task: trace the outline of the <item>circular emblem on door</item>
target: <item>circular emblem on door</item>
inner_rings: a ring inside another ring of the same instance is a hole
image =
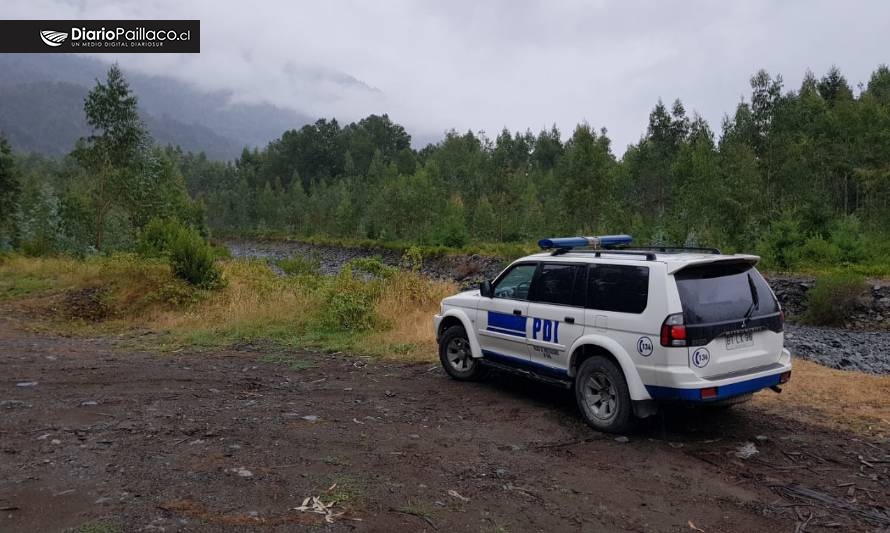
[[[642,337],[638,339],[636,346],[638,352],[643,356],[648,356],[652,354],[654,346],[653,343],[649,337]]]
[[[709,351],[705,348],[698,348],[692,355],[692,361],[695,366],[699,368],[703,368],[708,365],[710,359],[710,355]]]

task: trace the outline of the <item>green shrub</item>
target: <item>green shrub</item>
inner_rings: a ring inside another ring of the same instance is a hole
[[[154,218],[140,232],[136,247],[139,254],[147,258],[167,258],[175,276],[196,287],[210,289],[220,286],[222,282],[221,272],[214,263],[217,258],[228,253],[207,243],[198,231],[184,225],[179,220]]]
[[[380,293],[378,284],[373,282],[363,282],[354,278],[351,267],[347,264],[326,290],[325,306],[321,309],[321,322],[324,329],[335,331],[365,331],[373,328],[378,321],[375,311],[375,302]]]
[[[775,269],[785,271],[791,270],[795,265],[795,248],[803,241],[803,236],[800,230],[800,221],[788,212],[773,222],[758,244],[758,254],[762,256],[764,265],[769,270]]]
[[[199,288],[212,289],[221,285],[222,281],[221,272],[214,263],[215,258],[213,248],[205,242],[195,230],[187,230],[179,233],[173,241],[169,253],[170,264],[175,276]]]
[[[320,260],[314,257],[294,256],[276,261],[277,266],[283,270],[287,275],[316,275],[320,274],[321,264]]]
[[[404,251],[404,252],[400,262],[400,266],[413,272],[418,272],[422,269],[423,259],[423,250],[418,246],[411,246]]]
[[[820,237],[812,237],[808,239],[791,254],[794,258],[792,262],[797,265],[806,267],[815,266],[833,266],[839,264],[842,260],[842,251],[837,245]]]
[[[851,216],[838,220],[831,232],[830,239],[831,243],[837,247],[839,251],[840,261],[851,264],[861,262],[868,257],[869,243],[863,235],[861,224],[856,217]]]
[[[867,286],[863,277],[857,274],[848,272],[840,272],[825,275],[817,278],[815,287],[809,290],[807,294],[808,307],[803,317],[804,322],[812,325],[827,326],[843,326],[851,313],[855,310],[858,300],[866,290]]]
[[[40,257],[49,256],[55,254],[57,250],[56,249],[55,241],[45,238],[37,238],[26,240],[21,242],[21,250],[24,255],[31,257]]]
[[[372,257],[363,257],[352,259],[349,263],[353,270],[365,272],[374,276],[385,279],[392,277],[399,269],[385,264],[379,256]]]
[[[193,286],[178,279],[175,279],[158,287],[157,289],[146,295],[146,301],[162,303],[170,306],[174,308],[184,308],[195,304],[201,301],[201,292],[196,290]]]
[[[145,257],[168,257],[173,246],[173,244],[181,234],[189,230],[178,221],[173,219],[166,219],[154,218],[142,229],[139,235],[136,248],[138,253]]]

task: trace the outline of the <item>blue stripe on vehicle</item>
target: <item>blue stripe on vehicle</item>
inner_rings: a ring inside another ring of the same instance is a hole
[[[503,329],[516,331],[525,334],[527,317],[489,311],[488,312],[488,326]]]
[[[486,328],[488,331],[520,337],[525,338],[525,332],[518,332],[518,331],[499,328],[490,326]]]
[[[562,369],[540,364],[530,360],[530,359],[507,355],[502,354],[488,350],[482,350],[483,357],[500,363],[516,367],[524,367],[529,370],[539,373],[550,375],[563,378],[567,376],[567,371]]]
[[[716,397],[701,400],[700,388],[688,389],[646,385],[647,390],[652,398],[658,400],[674,400],[704,402],[709,402],[726,399],[741,395],[758,391],[779,384],[781,373],[716,387],[717,393]]]

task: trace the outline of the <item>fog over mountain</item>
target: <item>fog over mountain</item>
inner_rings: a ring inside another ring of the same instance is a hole
[[[234,101],[231,92],[221,90],[206,92],[188,83],[166,76],[142,74],[125,69],[127,77],[138,97],[144,120],[158,143],[179,145],[185,150],[206,152],[212,159],[233,159],[246,147],[262,147],[285,131],[315,120],[307,115],[265,103],[246,103]],[[74,55],[0,54],[0,129],[17,149],[55,155],[69,153],[78,138],[91,134],[83,113],[83,99],[98,79],[104,79],[108,63],[96,59]]]
[[[215,153],[230,153],[226,143],[262,144],[302,121],[336,117],[341,124],[384,112],[410,132],[415,148],[440,139],[448,129],[481,131],[494,138],[501,129],[538,131],[556,124],[565,138],[580,121],[608,129],[613,151],[619,156],[644,133],[649,113],[660,97],[668,104],[679,97],[688,111],[700,113],[716,131],[723,117],[749,90],[749,78],[761,68],[784,77],[786,91],[798,88],[808,68],[820,77],[836,64],[851,83],[866,82],[875,66],[890,60],[890,2],[863,0],[849,5],[829,0],[749,1],[627,2],[584,0],[515,2],[508,0],[443,2],[334,0],[327,2],[269,0],[259,3],[210,0],[179,2],[168,0],[36,0],[4,4],[5,19],[199,19],[201,23],[201,54],[96,54],[96,59],[106,64],[117,60],[132,79],[148,113],[156,120],[155,129],[195,140],[206,138],[201,127],[213,129]],[[75,66],[62,81],[82,85],[91,83],[95,69]]]

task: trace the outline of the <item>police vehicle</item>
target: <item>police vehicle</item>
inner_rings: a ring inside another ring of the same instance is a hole
[[[538,245],[545,251],[516,260],[493,280],[481,282],[480,288],[445,298],[434,320],[441,362],[449,375],[458,380],[478,380],[492,368],[516,373],[573,389],[580,410],[589,426],[605,432],[624,432],[635,419],[655,414],[660,402],[675,401],[728,406],[748,399],[756,391],[768,388],[780,393],[779,385],[791,379],[791,353],[783,347],[784,314],[772,290],[755,267],[760,257],[749,255],[726,255],[715,249],[668,247],[631,247],[630,235],[609,236],[542,239]]]

